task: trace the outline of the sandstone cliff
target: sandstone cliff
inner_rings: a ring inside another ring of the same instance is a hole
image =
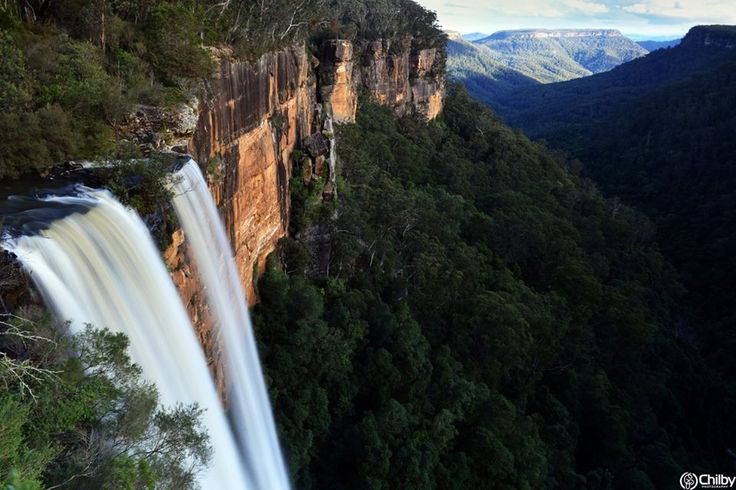
[[[288,232],[290,211],[289,183],[295,150],[302,150],[300,160],[304,181],[326,175],[325,198],[335,197],[335,145],[332,123],[355,120],[359,93],[363,92],[401,116],[414,109],[428,118],[434,118],[441,111],[444,92],[444,80],[439,53],[432,49],[414,49],[410,38],[398,41],[377,41],[356,47],[349,41],[335,40],[325,42],[315,55],[301,45],[264,55],[252,62],[231,61],[225,52],[219,52],[218,74],[200,99],[195,98],[171,110],[147,106],[138,106],[117,130],[124,138],[138,144],[144,152],[171,150],[192,155],[202,168],[229,234],[240,276],[250,305],[257,301],[256,280],[265,267],[266,258]],[[225,398],[227,392],[219,345],[196,268],[183,233],[178,230],[163,254],[173,280],[196,329],[221,395]],[[0,254],[0,269],[6,279],[0,282],[0,309],[7,312],[40,301],[34,286],[15,260],[7,254]]]
[[[291,176],[290,154],[312,130],[316,100],[316,84],[312,66],[312,58],[303,47],[294,47],[280,52],[266,54],[254,63],[241,63],[224,60],[220,63],[219,75],[212,88],[213,98],[200,103],[199,119],[194,133],[189,142],[189,151],[206,172],[213,196],[220,209],[231,239],[237,265],[250,303],[255,302],[254,273],[263,269],[266,257],[288,229],[289,205],[288,181]]]
[[[433,120],[441,111],[444,88],[443,66],[437,49],[422,49],[414,46],[412,37],[363,42],[356,45],[346,40],[332,40],[324,42],[319,55],[323,66],[320,71],[321,96],[331,107],[336,122],[354,122],[357,106],[357,94],[362,90],[379,103],[391,107],[399,117],[413,109]]]
[[[355,47],[350,41],[332,40],[323,42],[315,57],[301,45],[264,55],[254,62],[233,62],[224,57],[219,66],[218,75],[209,90],[209,98],[200,101],[196,127],[188,139],[187,148],[206,173],[213,196],[220,209],[231,239],[237,264],[250,305],[257,300],[255,281],[265,266],[266,257],[274,250],[279,239],[287,234],[290,210],[289,180],[292,173],[292,155],[295,149],[303,149],[308,138],[318,135],[330,122],[328,114],[337,122],[354,121],[359,93],[364,90],[377,101],[391,107],[398,116],[414,109],[431,119],[441,111],[444,92],[444,81],[439,53],[434,49],[414,49],[410,37],[397,41],[376,41]],[[308,152],[311,156],[308,175],[320,173],[325,157],[318,153]],[[175,277],[186,302],[191,300],[189,281]],[[327,156],[329,167],[329,181],[334,182],[334,157]],[[330,141],[327,148],[335,150]]]

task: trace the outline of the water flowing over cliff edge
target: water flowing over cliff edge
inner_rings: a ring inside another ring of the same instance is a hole
[[[356,43],[345,40],[325,40],[316,56],[300,45],[264,55],[254,62],[237,62],[223,56],[208,96],[198,101],[196,111],[190,104],[169,119],[179,122],[171,126],[180,142],[179,151],[187,151],[198,162],[225,225],[240,280],[250,306],[258,300],[254,282],[265,267],[267,257],[289,230],[290,200],[289,184],[296,150],[302,151],[312,174],[330,173],[329,148],[311,153],[307,147],[310,137],[322,138],[326,121],[330,117],[339,123],[355,121],[359,92],[366,92],[371,99],[392,108],[397,117],[415,110],[432,120],[442,111],[445,88],[443,56],[437,49],[418,49],[410,38]],[[219,349],[211,334],[211,312],[206,304],[187,242],[181,233],[174,233],[173,242],[165,252],[165,259],[206,352],[221,392],[226,391]],[[141,110],[140,121],[130,127],[130,138],[157,140],[156,136],[141,128],[146,126],[147,110]]]
[[[228,239],[203,177],[196,163],[191,159],[174,177],[174,207],[187,238],[190,242],[201,276],[208,303],[213,310],[230,388],[229,393],[230,409],[248,468],[257,488],[266,489],[289,489],[288,475],[279,444],[272,412],[260,364],[245,297],[232,257],[232,253]]]
[[[199,102],[196,126],[185,131],[187,150],[199,164],[226,225],[241,280],[250,304],[257,300],[254,285],[254,272],[264,271],[265,259],[288,230],[290,206],[288,183],[292,175],[292,156],[295,150],[304,148],[304,140],[321,131],[326,115],[332,115],[337,123],[355,120],[358,93],[365,90],[372,99],[391,107],[398,116],[415,109],[431,120],[441,112],[445,84],[442,58],[437,49],[416,49],[410,38],[355,44],[346,40],[325,40],[317,57],[300,45],[265,55],[250,63],[222,60],[209,98]],[[325,155],[309,155],[316,170],[321,170]],[[175,279],[181,290],[192,290],[185,278]],[[169,254],[175,262],[176,252],[172,249]]]
[[[214,449],[211,467],[199,479],[206,488],[257,488],[244,468],[237,445],[193,329],[166,269],[145,225],[135,212],[122,206],[109,192],[80,188],[73,196],[49,197],[36,201],[28,198],[29,207],[17,216],[27,233],[13,238],[6,237],[1,246],[15,255],[31,276],[47,305],[60,323],[70,321],[71,333],[82,331],[86,324],[125,333],[130,340],[132,360],[141,366],[144,376],[157,386],[163,406],[196,403],[204,409],[203,420]],[[29,227],[36,228],[35,233],[28,233]]]

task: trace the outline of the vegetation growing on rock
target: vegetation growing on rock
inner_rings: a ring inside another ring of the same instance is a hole
[[[118,147],[122,134],[115,134],[136,104],[166,107],[189,99],[213,73],[214,63],[210,47],[225,48],[216,50],[219,54],[252,60],[264,53],[296,43],[307,43],[311,37],[337,36],[349,31],[365,40],[389,36],[398,38],[415,37],[415,47],[442,47],[444,38],[436,25],[436,16],[410,0],[383,0],[370,5],[346,0],[269,0],[258,2],[247,0],[74,0],[61,2],[39,1],[4,1],[0,7],[0,131],[5,136],[0,143],[0,178],[43,172],[53,164],[69,159],[94,159],[122,155],[125,149]]]

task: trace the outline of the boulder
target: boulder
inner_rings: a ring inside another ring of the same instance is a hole
[[[328,153],[328,148],[326,140],[321,132],[317,132],[304,139],[303,143],[305,148],[309,154],[313,157],[324,155]]]

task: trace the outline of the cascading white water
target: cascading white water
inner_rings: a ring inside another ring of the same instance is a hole
[[[124,333],[129,337],[131,359],[141,366],[144,376],[157,386],[162,404],[170,406],[179,402],[187,404],[196,402],[205,410],[202,421],[208,432],[214,452],[210,466],[199,479],[204,489],[255,489],[245,469],[223,408],[210,375],[203,352],[178,294],[145,225],[135,212],[122,206],[109,192],[79,188],[80,195],[43,198],[51,210],[67,209],[66,216],[44,225],[38,233],[5,239],[1,247],[15,254],[29,272],[48,305],[60,321],[71,321],[72,332],[81,329],[86,323]]]
[[[206,183],[196,162],[189,160],[176,175],[173,184],[175,195],[173,203],[181,225],[193,251],[195,263],[204,283],[208,303],[214,312],[222,343],[230,389],[231,412],[235,421],[241,444],[252,478],[260,490],[273,490],[288,489],[290,485],[278,440],[272,413],[261,369],[245,296],[235,264],[230,243]]]

